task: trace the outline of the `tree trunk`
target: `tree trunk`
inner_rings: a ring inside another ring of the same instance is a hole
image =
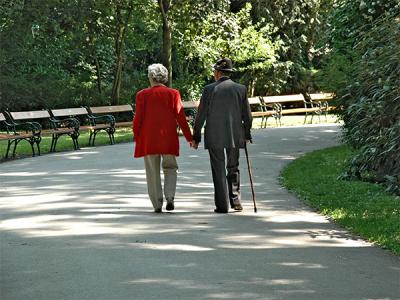
[[[167,85],[172,88],[172,42],[171,44],[172,36],[170,22],[168,18],[168,12],[170,9],[171,0],[158,0],[159,5],[163,21],[163,50],[162,61],[163,65],[167,68],[168,72],[168,81]]]
[[[125,20],[123,19],[122,12],[124,8],[121,5],[119,1],[117,4],[116,10],[117,17],[116,15],[117,26],[115,38],[115,55],[116,57],[115,68],[113,85],[111,95],[111,105],[118,105],[119,103],[121,83],[122,83],[122,77],[123,73],[122,73],[124,61],[122,60],[124,59],[123,54],[124,40],[126,32],[126,28],[130,19],[133,9],[133,4],[132,0],[129,0],[129,6],[125,7],[128,11],[126,13]]]
[[[103,93],[102,92],[101,85],[101,78],[100,65],[96,52],[96,50],[93,51],[95,51],[94,54],[95,64],[96,68],[97,80],[97,85],[99,94]]]
[[[118,25],[118,29],[115,38],[115,52],[116,58],[113,85],[111,95],[111,104],[114,105],[118,105],[119,103],[120,91],[122,75],[122,49],[123,43],[122,36],[123,28],[125,27],[120,27],[120,22]]]
[[[89,41],[88,46],[90,50],[93,57],[94,62],[96,70],[97,82],[97,86],[99,94],[103,93],[102,92],[101,85],[101,76],[100,65],[99,60],[97,55],[96,44],[94,34],[94,30],[92,27],[91,22],[87,22],[86,25],[88,29],[88,35]]]

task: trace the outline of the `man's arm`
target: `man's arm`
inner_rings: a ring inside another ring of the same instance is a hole
[[[202,127],[203,127],[206,120],[209,103],[209,94],[207,86],[203,91],[200,101],[193,128],[193,138],[196,143],[200,143],[201,139],[201,133]]]
[[[181,129],[183,134],[188,142],[192,142],[193,137],[192,136],[190,129],[187,122],[186,117],[182,103],[179,91],[176,91],[175,98],[175,112],[178,124]]]

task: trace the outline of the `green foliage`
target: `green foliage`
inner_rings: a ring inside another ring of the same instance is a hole
[[[400,56],[400,4],[396,1],[338,1],[334,10],[329,20],[331,27],[327,35],[329,37],[326,41],[332,46],[332,51],[322,71],[317,74],[321,85],[334,87],[341,99],[338,103],[339,111],[344,122],[344,139],[357,150],[349,170],[343,177],[348,179],[355,178],[386,183],[389,190],[400,195],[400,161],[398,153],[400,153]]]
[[[310,153],[296,160],[287,166],[282,173],[284,185],[297,194],[309,204],[355,234],[390,250],[400,256],[400,198],[387,194],[380,185],[363,182],[337,180],[337,178],[348,165],[348,160],[352,159],[353,154],[348,146],[340,146]]]
[[[146,71],[148,64],[161,62],[163,45],[162,34],[162,22],[157,1],[149,0],[53,0],[41,1],[0,0],[2,9],[0,13],[0,68],[1,88],[0,109],[22,110],[85,105],[99,105],[116,103],[119,94],[119,103],[131,102],[138,90],[148,86]],[[203,86],[211,80],[211,65],[222,56],[231,56],[238,70],[234,78],[249,86],[250,94],[273,94],[296,91],[312,85],[314,62],[319,55],[314,48],[318,25],[326,10],[326,0],[266,1],[260,0],[232,1],[228,0],[184,0],[171,2],[168,17],[171,24],[173,42],[172,46],[174,87],[181,89],[183,99],[195,99],[199,97]]]
[[[201,81],[210,76],[212,70],[211,66],[218,58],[226,56],[231,58],[235,63],[235,67],[239,71],[240,81],[246,84],[257,82],[259,78],[268,78],[268,80],[263,80],[260,85],[260,89],[276,92],[281,89],[284,82],[279,80],[280,72],[274,76],[274,69],[284,69],[287,63],[279,63],[277,55],[277,50],[281,48],[281,42],[278,40],[274,41],[270,39],[270,35],[275,29],[271,26],[261,26],[261,24],[252,24],[251,11],[251,6],[249,3],[236,13],[230,12],[226,6],[225,10],[215,11],[206,17],[199,20],[196,26],[189,28],[185,27],[183,28],[177,27],[178,44],[183,47],[178,47],[178,55],[184,57],[199,68],[194,72]],[[192,71],[189,67],[186,71],[190,72]]]
[[[349,143],[360,150],[353,163],[357,168],[356,174],[362,177],[370,177],[374,180],[387,182],[389,189],[400,194],[400,67],[400,60],[399,56],[400,50],[400,20],[398,16],[387,16],[377,21],[372,29],[363,34],[356,49],[364,54],[360,60],[355,75],[355,82],[347,87],[348,94],[346,94],[342,103],[349,106],[343,113],[343,119],[345,123],[345,135]]]

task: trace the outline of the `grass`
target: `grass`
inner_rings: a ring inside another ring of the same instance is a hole
[[[304,115],[285,115],[281,117],[281,125],[284,126],[298,126],[303,125],[304,121]],[[325,120],[325,116],[321,116],[319,121],[318,116],[314,116],[313,120],[313,124],[317,124],[336,123],[338,122],[338,118],[337,116],[332,114],[328,114],[326,119]],[[254,118],[253,121],[253,129],[260,128],[261,121],[261,118]],[[269,119],[268,117],[267,127],[276,127],[276,123],[274,118],[270,117]],[[307,123],[305,124],[310,124],[311,119],[311,115],[307,117]]]
[[[133,140],[133,136],[131,128],[121,128],[117,129],[114,135],[116,143],[129,142]],[[57,152],[66,151],[73,151],[73,146],[72,139],[68,136],[61,136],[58,141],[56,150]],[[29,143],[25,141],[21,141],[18,145],[16,153],[16,158],[19,158],[32,155],[31,147]],[[49,152],[51,143],[51,136],[43,136],[40,144],[41,154],[45,154]],[[103,132],[99,132],[96,137],[95,144],[96,146],[105,145],[109,144],[109,138],[107,133]],[[82,132],[79,137],[78,141],[81,148],[88,146],[89,136],[89,132]],[[6,152],[7,146],[7,141],[0,141],[0,154],[4,156]],[[12,152],[12,149],[9,151]],[[35,150],[36,152],[36,145]]]
[[[400,256],[400,198],[386,193],[383,186],[366,182],[337,180],[338,176],[346,169],[346,162],[351,156],[351,150],[345,146],[339,146],[309,153],[289,164],[282,172],[282,184],[295,193],[307,203],[353,233],[365,239],[391,251]]]
[[[115,134],[115,139],[116,143],[129,142],[133,139],[131,128],[118,128]],[[71,138],[67,136],[61,136],[57,144],[57,152],[66,151],[73,151],[73,146]],[[20,158],[32,155],[31,147],[29,143],[25,141],[21,141],[17,147],[16,158]],[[304,116],[283,116],[281,120],[283,126],[290,126],[303,125]],[[40,144],[41,154],[45,154],[49,152],[51,143],[51,136],[44,136]],[[95,146],[97,146],[110,144],[108,136],[105,132],[99,132],[96,138]],[[337,122],[337,117],[334,115],[328,115],[326,121],[324,116],[321,117],[321,122],[319,122],[318,117],[314,117],[314,124],[323,123],[333,123]],[[89,133],[85,132],[82,132],[79,138],[80,147],[88,147]],[[7,146],[7,141],[0,141],[0,162],[5,154]],[[255,118],[253,121],[253,128],[255,129],[260,128],[261,118]],[[275,121],[272,117],[268,119],[267,127],[276,127]],[[308,117],[308,124],[310,120],[310,117]]]

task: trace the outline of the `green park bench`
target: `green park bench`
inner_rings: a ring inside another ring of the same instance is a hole
[[[249,103],[256,103],[260,100],[260,105],[268,106],[272,105],[273,109],[276,113],[275,115],[278,119],[281,125],[281,118],[283,115],[304,114],[304,124],[305,124],[309,115],[311,115],[311,123],[313,122],[313,118],[316,114],[320,118],[320,114],[325,114],[325,118],[327,119],[327,113],[329,110],[329,105],[328,101],[332,100],[335,94],[329,93],[317,93],[315,94],[309,94],[307,99],[301,94],[274,96],[255,97],[249,98]],[[258,114],[262,116],[262,111]],[[258,116],[256,113],[254,116]]]
[[[35,156],[35,150],[34,145],[36,144],[39,156],[40,154],[40,149],[39,145],[41,140],[41,127],[39,123],[29,122],[17,123],[9,118],[7,119],[3,113],[0,113],[0,141],[7,141],[7,147],[5,155],[5,158],[8,158],[11,148],[13,145],[12,157],[15,157],[17,147],[20,142],[26,140],[31,146],[32,152],[32,156]]]

